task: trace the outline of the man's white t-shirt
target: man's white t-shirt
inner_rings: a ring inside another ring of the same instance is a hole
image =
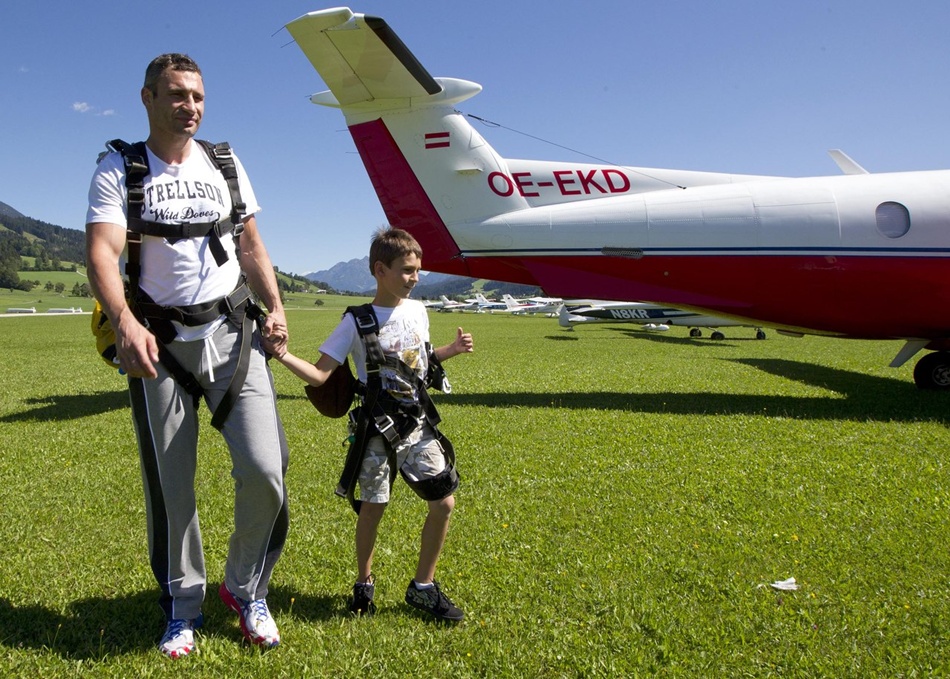
[[[210,237],[173,239],[144,236],[142,245],[140,286],[158,305],[185,306],[210,301],[228,295],[240,281],[240,268],[233,238],[227,235],[220,239],[229,260],[219,267],[209,249]],[[193,139],[189,157],[181,164],[169,165],[147,150],[150,174],[143,179],[145,196],[142,216],[145,220],[171,224],[215,222],[231,214],[232,202],[226,181],[200,146]],[[125,230],[127,222],[127,193],[122,155],[114,151],[101,160],[91,181],[86,223],[112,223]],[[248,216],[260,211],[255,195],[241,163],[235,155],[241,196]],[[214,323],[195,327],[184,327],[177,324],[180,340],[202,339],[210,335],[224,320],[220,319]]]

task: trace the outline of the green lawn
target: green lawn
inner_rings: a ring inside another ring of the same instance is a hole
[[[95,356],[87,316],[0,318],[0,514],[0,674],[9,676],[412,677],[761,677],[933,676],[950,671],[949,467],[943,458],[950,442],[950,394],[920,392],[912,385],[912,367],[886,368],[900,344],[777,336],[755,342],[750,329],[726,328],[727,340],[689,339],[683,329],[651,335],[632,325],[596,325],[563,331],[555,319],[432,313],[433,338],[445,343],[459,324],[475,335],[476,353],[446,364],[455,391],[435,397],[459,456],[462,486],[438,578],[468,616],[464,624],[450,628],[423,620],[401,601],[414,567],[423,507],[400,481],[378,541],[376,618],[350,619],[344,604],[354,576],[353,513],[333,492],[343,459],[343,421],[321,419],[306,401],[301,384],[280,366],[273,367],[290,446],[291,535],[268,599],[284,637],[280,648],[264,654],[241,645],[236,620],[216,598],[231,521],[231,483],[227,451],[204,416],[198,490],[211,586],[197,656],[169,663],[154,648],[164,626],[145,553],[144,505],[123,380]],[[315,360],[318,346],[352,298],[330,298],[318,308],[308,296],[288,305],[294,351]],[[775,591],[768,583],[796,577],[798,591]]]

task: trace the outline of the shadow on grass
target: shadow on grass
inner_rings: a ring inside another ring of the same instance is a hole
[[[911,422],[924,420],[950,423],[950,393],[922,391],[905,381],[782,359],[728,359],[734,362],[784,378],[834,392],[826,396],[800,396],[695,392],[659,392],[637,393],[634,386],[630,392],[600,391],[589,392],[457,393],[439,399],[451,404],[503,408],[511,407],[589,409],[688,415],[742,414],[816,420],[897,421]]]
[[[86,394],[53,395],[42,398],[25,399],[25,404],[31,408],[0,417],[0,422],[62,421],[101,414],[106,412],[129,408],[128,390],[124,388],[117,391]]]
[[[12,649],[34,649],[47,650],[67,659],[94,660],[116,655],[142,652],[156,648],[164,628],[164,617],[157,604],[158,590],[148,590],[125,596],[81,599],[68,604],[65,610],[58,610],[35,604],[18,606],[0,596],[0,646]],[[280,587],[272,587],[267,601],[279,625],[282,616],[290,616],[310,622],[320,622],[347,615],[341,597],[315,596]],[[224,606],[217,596],[218,583],[209,584],[204,606],[204,623],[200,634],[220,636],[242,644],[243,640],[236,615]]]
[[[662,332],[645,330],[641,328],[621,329],[619,333],[626,337],[663,343],[677,345],[702,346],[706,347],[713,346],[731,346],[735,342],[762,342],[754,337],[755,329],[736,327],[735,331],[742,333],[744,329],[749,334],[742,334],[738,336],[728,335],[723,339],[711,339],[709,329],[703,329],[703,336],[694,338],[695,337],[672,335]],[[720,332],[727,333],[725,329]]]

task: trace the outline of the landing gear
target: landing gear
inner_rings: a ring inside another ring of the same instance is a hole
[[[938,351],[923,356],[916,364],[914,370],[914,378],[916,386],[920,389],[937,390],[944,390],[950,388],[950,351]]]
[[[702,329],[694,327],[689,329],[689,338],[698,338],[702,337]],[[721,340],[725,339],[725,335],[720,331],[714,329],[710,336],[711,340]],[[756,340],[764,340],[767,336],[764,330],[760,328],[756,328],[755,337]]]

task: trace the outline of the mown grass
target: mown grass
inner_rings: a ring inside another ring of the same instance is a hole
[[[459,323],[475,334],[476,352],[447,364],[455,392],[437,397],[447,432],[457,446],[463,482],[438,578],[468,615],[461,626],[447,627],[422,619],[401,601],[414,567],[423,506],[400,484],[382,527],[376,566],[379,615],[362,621],[348,618],[344,603],[354,576],[351,510],[332,493],[344,454],[342,421],[318,418],[298,382],[278,365],[274,374],[291,449],[291,535],[269,596],[284,639],[280,648],[264,655],[241,645],[236,621],[209,590],[199,656],[171,664],[154,649],[163,624],[146,559],[142,490],[122,379],[94,357],[87,316],[0,319],[0,513],[0,674],[15,676],[178,676],[197,672],[212,677],[384,676],[483,677],[745,676],[840,677],[940,675],[950,668],[950,588],[947,551],[950,472],[946,463],[950,395],[916,391],[909,367],[888,369],[898,343],[779,337],[756,342],[748,329],[730,329],[724,342],[690,339],[682,329],[656,336],[625,325],[587,326],[567,333],[553,319],[431,313],[434,339],[447,341]],[[198,488],[210,582],[220,583],[231,521],[231,483],[227,451],[205,417]],[[293,349],[312,358],[346,302],[334,300],[323,308],[290,311]],[[768,583],[797,577],[799,591],[775,592]]]

